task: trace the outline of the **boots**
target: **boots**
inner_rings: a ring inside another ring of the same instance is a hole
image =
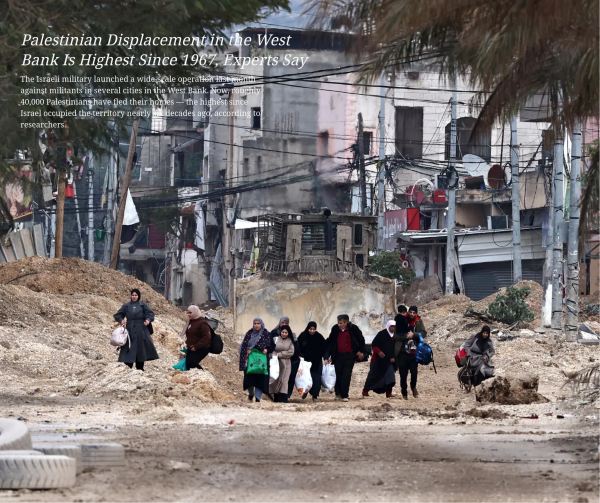
[[[419,394],[417,390],[416,387],[412,388],[411,387],[412,393],[414,398],[416,398],[420,395]]]

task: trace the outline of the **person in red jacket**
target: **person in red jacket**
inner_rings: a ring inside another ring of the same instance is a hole
[[[349,316],[345,314],[337,316],[338,324],[332,327],[329,337],[326,342],[328,348],[323,358],[334,364],[336,375],[336,382],[335,386],[336,400],[348,401],[350,387],[353,367],[355,362],[364,360],[365,351],[365,341],[361,330],[355,325],[349,322]]]

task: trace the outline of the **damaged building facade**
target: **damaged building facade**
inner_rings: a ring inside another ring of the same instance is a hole
[[[326,331],[337,322],[337,314],[347,313],[352,323],[360,327],[368,340],[390,319],[395,316],[396,285],[395,281],[368,273],[369,253],[375,246],[377,223],[375,217],[332,213],[327,209],[322,212],[269,214],[258,217],[256,231],[257,239],[253,254],[253,275],[235,282],[234,322],[237,334],[247,332],[258,312],[268,326],[275,326],[284,314],[296,324],[304,325],[309,321],[314,321]]]

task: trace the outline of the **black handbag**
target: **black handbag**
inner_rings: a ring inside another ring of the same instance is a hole
[[[152,335],[153,333],[153,327],[151,321],[148,326],[149,334]]]

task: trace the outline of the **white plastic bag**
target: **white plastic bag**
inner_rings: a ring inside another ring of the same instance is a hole
[[[335,368],[333,364],[328,364],[323,366],[322,377],[322,389],[330,393],[334,391],[336,381],[336,377]]]
[[[110,343],[112,346],[121,347],[129,343],[130,348],[130,340],[128,332],[126,328],[121,326],[116,329],[113,332],[110,339]]]
[[[312,378],[310,372],[311,367],[311,363],[301,359],[299,367],[296,376],[295,381],[295,385],[300,395],[307,393],[312,387]]]
[[[272,355],[270,359],[269,366],[270,367],[269,371],[270,379],[274,380],[278,379],[280,372],[279,361],[277,355]]]

